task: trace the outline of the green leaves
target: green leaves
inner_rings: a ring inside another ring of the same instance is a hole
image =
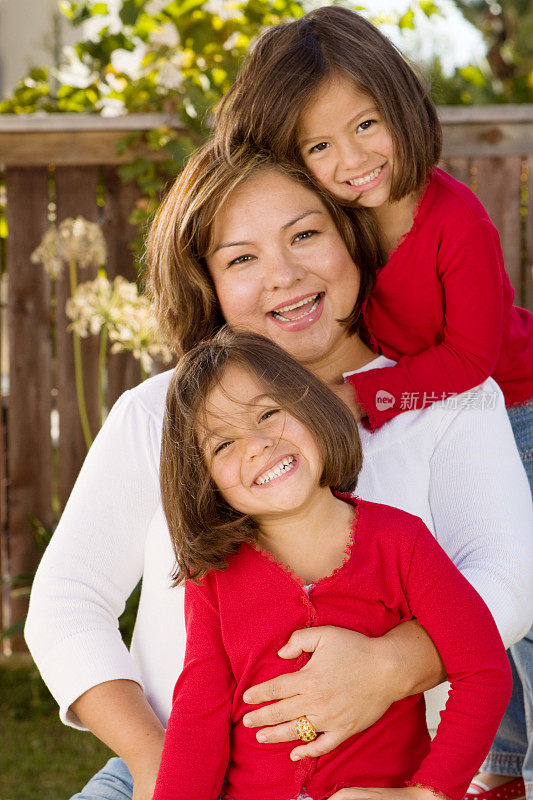
[[[415,25],[414,24],[414,12],[411,7],[408,11],[401,16],[398,22],[399,29],[414,29]]]

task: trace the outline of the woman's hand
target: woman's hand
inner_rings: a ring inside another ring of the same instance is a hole
[[[291,759],[296,760],[308,756],[316,757],[329,752],[350,736],[367,728],[383,715],[388,708],[399,696],[394,674],[395,660],[384,638],[370,638],[354,631],[328,626],[297,630],[278,654],[283,658],[294,659],[304,652],[314,653],[310,660],[300,671],[284,675],[251,688],[244,693],[245,702],[252,704],[275,700],[279,701],[246,714],[242,721],[248,727],[261,727],[257,734],[258,741],[273,743],[297,739],[295,720],[305,714],[315,729],[323,733],[312,743],[297,747],[291,753]]]
[[[435,794],[429,789],[417,786],[401,788],[345,788],[331,795],[330,800],[435,800]],[[446,796],[442,795],[443,799]]]
[[[339,384],[328,384],[330,389],[345,403],[353,414],[356,421],[360,421],[365,415],[365,414],[361,406],[356,400],[355,392],[353,386],[347,382]]]
[[[382,637],[370,638],[354,631],[328,626],[299,630],[292,634],[288,642],[278,653],[284,659],[295,659],[303,652],[313,653],[307,664],[299,671],[283,675],[248,689],[242,699],[250,704],[278,701],[246,714],[242,721],[247,727],[260,728],[256,735],[259,742],[270,743],[297,740],[296,719],[304,714],[320,734],[315,741],[292,749],[291,760],[298,760],[306,756],[317,757],[329,752],[352,735],[366,729],[380,718],[392,703],[409,695],[431,688],[446,678],[439,654],[427,632],[414,620],[400,624]]]

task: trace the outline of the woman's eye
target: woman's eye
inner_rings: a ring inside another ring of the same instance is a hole
[[[375,122],[376,124],[376,120],[370,119],[363,122],[358,125],[358,130],[362,130],[365,131],[369,129]]]
[[[269,409],[269,410],[265,412],[260,416],[259,421],[260,423],[269,419],[274,415],[280,412],[280,409]]]
[[[322,142],[315,145],[309,150],[309,154],[314,153],[322,152],[324,150],[329,147],[329,143],[325,142]]]
[[[232,442],[230,441],[225,441],[216,446],[214,450],[214,455],[218,454],[228,447]]]
[[[294,237],[292,241],[297,242],[310,238],[318,233],[318,231],[314,230],[309,230],[298,233]]]
[[[243,255],[238,257],[237,257],[229,262],[228,261],[227,267],[229,267],[246,263],[254,258],[250,255]]]

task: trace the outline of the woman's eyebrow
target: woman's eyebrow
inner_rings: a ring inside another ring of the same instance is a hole
[[[310,215],[315,214],[325,215],[325,212],[319,209],[313,209],[304,212],[299,215],[282,226],[282,230],[286,230],[296,223]]]
[[[250,241],[237,241],[235,242],[231,242],[221,243],[213,250],[212,255],[213,255],[221,249],[226,248],[237,246],[248,246],[254,243]]]

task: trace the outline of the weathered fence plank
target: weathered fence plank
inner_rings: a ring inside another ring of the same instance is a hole
[[[521,184],[522,158],[518,156],[510,156],[506,158],[486,158],[474,159],[472,164],[476,178],[476,193],[499,231],[505,264],[510,279],[516,291],[516,303],[521,304],[522,263],[521,246]]]
[[[137,270],[135,257],[129,245],[136,235],[136,230],[129,222],[130,215],[141,195],[137,186],[133,183],[124,183],[112,167],[106,167],[103,172],[104,189],[105,187],[103,229],[108,252],[108,276],[110,280],[120,274],[130,281],[135,282],[137,278]],[[109,354],[108,361],[108,382],[106,398],[108,408],[110,408],[123,391],[136,385],[140,380],[140,369],[138,361],[129,353]]]
[[[59,437],[58,458],[59,468],[58,487],[61,506],[66,502],[87,451],[79,416],[75,382],[73,336],[67,329],[69,321],[65,313],[65,303],[71,292],[68,268],[56,285],[56,370],[57,404],[59,415]],[[91,221],[97,221],[97,186],[98,172],[95,167],[60,167],[55,170],[55,187],[58,225],[64,218],[82,216]],[[90,428],[94,437],[100,425],[98,410],[98,341],[92,336],[81,342],[84,385]],[[78,271],[78,283],[95,278],[97,268],[86,268]]]
[[[34,544],[30,518],[35,515],[45,526],[52,523],[52,475],[50,433],[51,387],[50,290],[48,277],[41,267],[30,262],[30,255],[38,245],[47,228],[48,174],[46,169],[13,168],[6,171],[7,197],[7,220],[9,229],[8,258],[9,277],[8,300],[10,386],[7,427],[9,452],[8,526],[9,580],[30,570],[38,562],[38,553]],[[22,600],[12,600],[11,619],[19,619],[24,613],[26,603]]]

